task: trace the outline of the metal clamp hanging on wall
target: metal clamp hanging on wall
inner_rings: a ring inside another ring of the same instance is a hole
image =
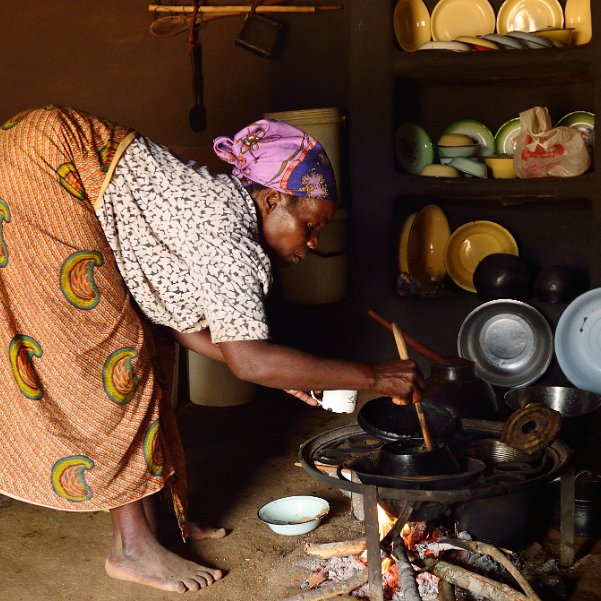
[[[257,13],[256,10],[262,0],[253,0],[250,10],[246,16],[242,30],[236,39],[235,44],[264,58],[270,58],[276,51],[282,42],[284,31],[283,24],[273,19],[264,16]]]

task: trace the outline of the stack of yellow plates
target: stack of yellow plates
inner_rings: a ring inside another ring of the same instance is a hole
[[[401,273],[408,273],[407,247],[410,230],[417,213],[412,213],[405,220],[402,227],[399,242],[399,267]]]
[[[414,215],[406,240],[406,256],[403,249],[403,234],[401,234],[401,250],[400,254],[401,270],[409,274],[422,288],[426,288],[444,279],[447,273],[444,262],[444,250],[450,235],[450,228],[446,217],[441,208],[436,205],[428,205]]]

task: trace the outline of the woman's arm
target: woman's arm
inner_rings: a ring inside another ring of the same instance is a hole
[[[225,360],[219,346],[215,344],[211,341],[210,331],[208,328],[199,332],[187,333],[183,333],[173,330],[173,334],[175,341],[183,347],[204,356],[221,362],[225,362]]]
[[[372,391],[395,398],[410,401],[415,393],[419,396],[421,388],[415,362],[398,360],[375,364],[371,364],[323,358],[288,347],[265,341],[220,342],[220,349],[229,367],[238,378],[273,388],[301,390],[351,389]]]
[[[209,329],[188,334],[174,333],[176,341],[185,348],[215,360],[226,362],[231,371],[240,379],[256,383],[263,386],[283,389],[311,404],[316,404],[304,395],[300,396],[295,392],[307,390],[346,389],[367,390],[398,399],[410,401],[415,393],[419,395],[421,387],[414,361],[398,360],[375,364],[371,364],[323,358],[288,347],[265,341],[245,341],[223,342],[218,345],[211,342]]]

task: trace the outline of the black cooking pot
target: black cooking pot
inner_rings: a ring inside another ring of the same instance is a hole
[[[385,444],[379,451],[374,468],[375,473],[385,475],[398,476],[446,474],[457,473],[460,469],[459,463],[446,444],[440,443],[435,443],[434,448],[429,451],[425,448],[424,440],[420,437],[404,439],[398,442]]]
[[[559,303],[567,303],[583,292],[588,288],[588,282],[586,276],[580,272],[567,266],[551,265],[543,268],[537,275],[534,281],[534,291],[536,298],[544,302]]]
[[[493,253],[483,258],[476,267],[473,276],[473,282],[479,297],[485,301],[507,298],[519,300],[527,300],[532,294],[532,279],[528,265],[520,257],[504,253]]]
[[[424,398],[440,407],[444,408],[456,418],[488,419],[493,420],[497,418],[498,412],[496,393],[491,385],[476,375],[475,364],[470,361],[462,361],[455,364],[434,363],[431,367],[430,376],[425,380]]]

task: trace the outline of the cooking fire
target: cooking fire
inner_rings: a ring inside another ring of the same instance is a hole
[[[558,425],[546,408],[528,406],[505,423],[466,419],[436,419],[435,410],[423,403],[433,437],[426,450],[415,423],[411,432],[390,432],[396,425],[387,420],[368,422],[381,408],[365,404],[356,423],[319,434],[302,445],[298,455],[302,466],[311,476],[350,494],[354,515],[365,523],[365,540],[306,546],[308,576],[301,593],[285,601],[316,601],[346,594],[373,601],[448,601],[486,599],[494,601],[543,601],[567,599],[560,569],[572,565],[574,557],[574,524],[564,518],[574,494],[574,470],[570,448],[556,437]],[[524,563],[521,552],[530,549],[535,540],[529,540],[531,504],[540,488],[556,480],[562,495],[561,533],[559,562],[541,552],[537,558],[540,568]],[[386,401],[375,399],[382,406]]]

